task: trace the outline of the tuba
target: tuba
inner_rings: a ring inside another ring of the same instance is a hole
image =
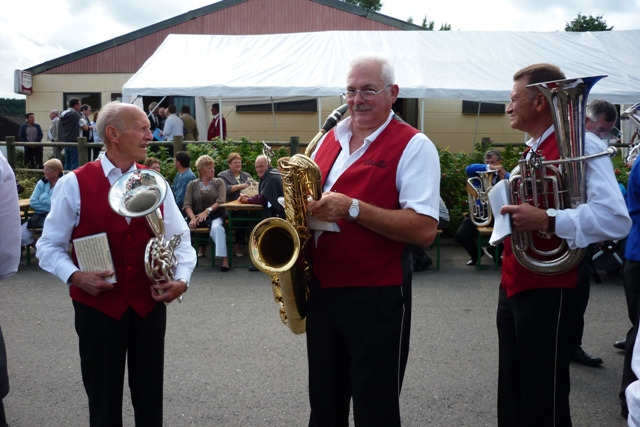
[[[526,86],[539,89],[549,103],[553,119],[560,158],[556,160],[548,160],[532,151],[529,158],[521,159],[509,178],[510,204],[528,203],[540,208],[573,209],[587,201],[584,173],[587,161],[604,155],[613,156],[617,153],[613,146],[602,152],[587,156],[583,155],[584,149],[586,110],[586,101],[590,90],[595,83],[605,76],[596,76],[547,82]],[[514,231],[511,241],[515,257],[526,269],[541,274],[555,274],[567,271],[579,263],[585,253],[585,248],[570,249],[565,239],[560,239],[558,246],[551,248],[539,248],[534,245],[531,231]],[[541,230],[537,234],[543,238],[550,238],[545,231]]]
[[[174,235],[169,242],[165,242],[165,233],[163,217],[159,207],[163,202],[169,189],[169,185],[162,175],[150,169],[136,169],[123,174],[112,186],[109,191],[108,198],[110,207],[119,215],[129,218],[145,217],[155,237],[151,238],[146,246],[144,263],[147,276],[155,283],[174,281],[174,267],[178,264],[173,250],[181,243],[181,235]]]
[[[472,177],[467,180],[466,188],[468,195],[468,200],[471,220],[477,227],[485,227],[490,225],[493,220],[493,216],[488,196],[488,192],[492,189],[493,180],[498,171],[495,170],[477,172],[477,177]]]
[[[304,257],[304,246],[314,236],[307,223],[307,205],[309,198],[319,200],[321,196],[321,172],[316,163],[309,157],[322,136],[337,124],[348,108],[346,104],[333,111],[326,121],[322,129],[310,143],[304,155],[300,154],[293,155],[290,160],[282,164],[282,181],[284,193],[284,207],[286,220],[279,218],[268,218],[259,223],[251,233],[249,241],[249,254],[252,261],[258,269],[270,276],[275,301],[280,305],[280,318],[294,334],[303,334],[306,330],[306,312],[307,300],[312,274],[312,266],[310,260]]]
[[[635,130],[630,140],[630,146],[625,162],[627,164],[633,165],[640,151],[640,103],[637,103],[624,111],[620,116],[620,120],[630,120]]]

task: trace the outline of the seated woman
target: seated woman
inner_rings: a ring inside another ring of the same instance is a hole
[[[31,216],[34,220],[38,217],[43,217],[51,210],[51,196],[58,180],[63,174],[63,166],[60,160],[53,158],[44,163],[44,177],[37,184],[30,198],[30,207],[36,212]],[[35,248],[35,240],[32,232],[29,228],[29,220],[22,225],[22,246],[30,245]],[[31,220],[32,228],[39,228],[34,226]]]
[[[240,192],[249,186],[249,181],[253,179],[250,174],[246,172],[242,172],[242,159],[240,155],[234,152],[229,154],[227,159],[228,169],[219,173],[218,177],[224,181],[226,188],[226,202],[236,201],[240,196]],[[241,227],[235,230],[235,236],[234,253],[236,257],[243,257],[242,251],[245,237],[245,228]],[[242,211],[234,212],[234,216],[239,218],[247,216],[246,212]]]
[[[154,157],[147,157],[147,158],[144,163],[144,165],[155,171],[159,173],[161,173],[161,169],[160,160]]]
[[[222,265],[220,271],[225,272],[229,270],[227,254],[226,234],[223,223],[224,211],[220,206],[226,199],[226,189],[223,181],[215,176],[215,165],[213,159],[206,154],[198,158],[196,162],[199,178],[189,182],[186,190],[183,208],[189,219],[189,227],[194,229],[211,217],[210,235],[215,244],[216,251],[215,256],[222,258]],[[198,257],[204,257],[206,244],[199,248]]]

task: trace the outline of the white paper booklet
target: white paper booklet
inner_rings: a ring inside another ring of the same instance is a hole
[[[510,214],[500,215],[500,210],[502,206],[510,204],[510,200],[509,193],[510,189],[508,179],[503,179],[494,186],[488,193],[489,200],[494,218],[494,222],[493,231],[489,242],[493,246],[497,246],[512,233],[510,218]]]
[[[80,270],[84,272],[115,270],[106,233],[101,233],[84,237],[73,240],[74,247]],[[115,274],[104,279],[108,283],[116,283],[116,275]]]

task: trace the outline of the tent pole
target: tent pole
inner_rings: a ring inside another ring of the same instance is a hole
[[[322,103],[321,98],[317,98],[318,116],[318,129],[322,129],[322,124],[321,119],[322,121]]]
[[[476,141],[478,125],[481,108],[481,100],[480,102],[479,100],[478,105],[477,115],[475,128],[473,142],[472,149],[475,145],[475,141]]]
[[[226,140],[224,138],[225,133],[223,132],[225,131],[224,126],[224,121],[222,120],[223,116],[222,110],[223,112],[222,99],[220,95],[219,97],[219,102],[220,108],[219,112],[220,116],[220,136],[222,141]]]
[[[424,118],[425,112],[424,114],[425,103],[425,99],[423,98],[421,98],[421,112],[420,125],[420,129],[423,134],[425,133],[424,128]]]
[[[275,109],[274,104],[273,97],[270,97],[271,101],[272,111],[273,124],[274,130],[274,141],[276,141],[278,140],[276,124],[275,113]]]

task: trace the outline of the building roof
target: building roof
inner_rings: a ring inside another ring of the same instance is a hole
[[[31,67],[25,70],[35,74],[45,73],[64,74],[103,73],[135,73],[140,67],[162,43],[168,34],[260,34],[339,30],[407,30],[412,31],[426,30],[422,27],[394,18],[339,0],[222,0],[112,39]],[[273,19],[265,15],[270,13]]]

